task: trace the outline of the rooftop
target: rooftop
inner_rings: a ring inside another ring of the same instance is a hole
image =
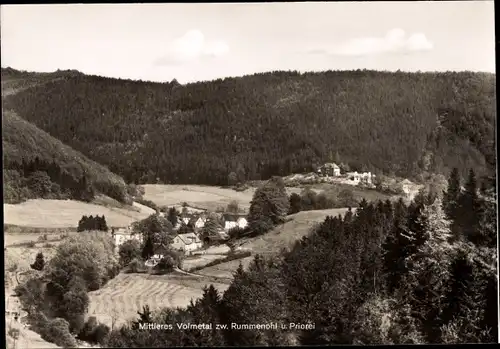
[[[201,241],[198,236],[194,233],[188,233],[184,234],[178,234],[177,236],[183,243],[187,245],[192,243],[201,242]]]
[[[224,213],[223,215],[223,219],[226,221],[236,221],[240,218],[246,218],[246,215],[244,214],[225,213]]]

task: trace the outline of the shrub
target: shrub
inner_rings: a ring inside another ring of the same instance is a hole
[[[45,263],[44,257],[42,252],[39,252],[36,256],[35,262],[29,266],[32,267],[30,268],[40,271],[44,269]]]
[[[238,213],[239,211],[239,205],[237,201],[236,200],[232,200],[227,206],[226,211],[229,212],[234,213]]]
[[[29,314],[28,321],[34,331],[40,334],[41,337],[45,340],[53,343],[64,348],[76,347],[76,342],[69,330],[69,324],[65,319],[57,318],[50,320],[40,311],[34,311]]]
[[[8,271],[11,272],[12,272],[16,271],[18,267],[17,263],[14,263],[8,267]]]
[[[136,259],[141,257],[142,248],[140,243],[137,239],[132,239],[125,242],[119,247],[120,265],[123,267],[127,266],[132,260]]]
[[[233,189],[238,192],[242,192],[248,189],[249,187],[245,184],[242,184],[238,185]]]
[[[92,316],[88,318],[88,319],[85,323],[82,329],[78,335],[77,338],[84,341],[91,341],[88,339],[92,336],[91,335],[97,326],[98,324],[97,320],[95,316]]]
[[[144,262],[138,258],[134,258],[128,265],[126,272],[129,273],[139,273],[145,271]]]
[[[152,201],[140,198],[136,198],[138,199],[134,200],[138,203],[151,208],[155,210],[160,210],[160,208]]]
[[[31,241],[29,242],[25,245],[29,248],[34,248],[36,247],[36,243],[35,241]]]
[[[181,266],[182,262],[182,254],[176,251],[172,250],[166,250],[162,258],[154,269],[161,273],[174,271],[172,270],[177,267],[177,268]]]
[[[78,335],[77,338],[84,341],[95,344],[103,344],[104,340],[110,331],[110,328],[104,324],[99,324],[94,316],[89,318]]]
[[[170,256],[164,256],[159,262],[155,268],[155,269],[161,273],[174,271],[175,265],[175,259]]]
[[[43,334],[41,333],[42,338],[46,340],[54,343],[65,348],[76,347],[76,342],[74,338],[71,334],[69,330],[69,323],[65,320],[61,318],[56,318],[49,322],[46,330]]]
[[[94,331],[92,336],[93,340],[92,342],[100,344],[104,343],[106,338],[110,332],[110,328],[107,325],[103,324],[99,324]]]
[[[110,235],[102,232],[86,232],[85,234],[74,236],[66,240],[58,246],[55,256],[49,262],[49,271],[47,275],[48,279],[65,287],[67,286],[69,281],[65,275],[70,275],[73,277],[82,277],[86,284],[89,290],[95,290],[103,285],[116,274],[119,267],[118,260],[114,252],[114,243]]]
[[[41,242],[47,241],[48,239],[48,238],[47,234],[43,234],[43,235],[38,237],[38,241]]]
[[[236,226],[238,227],[234,227],[228,230],[228,235],[230,239],[237,239],[242,237],[243,236],[247,233],[247,229]]]

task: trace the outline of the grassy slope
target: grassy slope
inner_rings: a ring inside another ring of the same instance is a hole
[[[31,227],[48,228],[55,228],[76,227],[79,221],[83,215],[105,215],[108,226],[126,226],[137,220],[143,219],[155,211],[142,205],[138,211],[127,208],[108,207],[72,200],[51,200],[38,199],[34,200],[29,200],[20,204],[4,204],[4,222],[8,224]]]
[[[344,215],[347,209],[329,209],[323,210],[304,211],[288,216],[290,220],[282,225],[277,227],[270,232],[260,236],[248,239],[242,239],[237,244],[243,249],[251,250],[253,254],[271,255],[277,253],[283,248],[288,248],[296,241],[307,235],[315,224],[319,224],[328,216]],[[196,271],[196,274],[224,278],[232,278],[233,273],[238,267],[241,262],[245,268],[253,260],[254,256],[250,256],[239,260],[235,260],[209,267]]]
[[[89,293],[90,299],[89,316],[96,316],[99,321],[111,325],[113,318],[117,319],[116,325],[123,324],[126,320],[137,318],[137,311],[140,311],[144,305],[149,305],[152,310],[167,307],[187,306],[191,299],[201,298],[203,286],[212,283],[199,278],[182,276],[178,277],[174,275],[162,276],[143,274],[120,274],[101,289]],[[229,285],[214,283],[214,286],[221,291],[225,291]]]
[[[196,185],[173,185],[147,184],[143,186],[145,190],[144,199],[150,200],[160,206],[174,206],[181,205],[184,201],[191,207],[195,207],[214,210],[218,207],[226,207],[232,200],[236,201],[241,209],[248,210],[256,187],[252,187],[242,192],[239,192],[231,189],[212,186]],[[367,201],[384,200],[393,198],[394,197],[374,190],[347,185],[333,184],[318,184],[309,186],[318,193],[325,191],[330,195],[337,196],[344,189],[351,189],[356,200],[366,199]],[[301,187],[287,187],[287,194],[295,193],[299,194],[304,189]],[[259,185],[264,181],[253,181],[252,183]]]

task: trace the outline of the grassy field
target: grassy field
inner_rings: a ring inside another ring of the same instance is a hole
[[[248,210],[256,187],[252,187],[242,192],[239,192],[232,189],[210,186],[194,185],[170,185],[148,184],[143,186],[145,190],[144,199],[150,200],[160,206],[178,206],[185,202],[191,207],[214,210],[220,207],[224,208],[233,200],[238,202],[241,209]],[[368,201],[392,199],[394,197],[371,189],[342,184],[335,184],[321,183],[308,186],[318,193],[325,192],[330,196],[336,197],[343,189],[347,189],[352,190],[355,199],[360,200],[364,198]],[[299,194],[306,186],[301,187],[287,187],[287,194],[295,193]],[[254,181],[254,185],[259,183]]]
[[[251,250],[255,254],[272,254],[280,251],[281,249],[290,247],[293,243],[309,233],[310,229],[316,224],[321,223],[328,216],[336,216],[340,214],[343,215],[347,210],[346,208],[339,209],[317,210],[309,211],[305,211],[297,213],[288,217],[291,220],[277,227],[267,234],[246,240],[242,240],[240,247]]]
[[[166,185],[148,184],[143,186],[145,190],[144,199],[150,200],[161,206],[172,206],[181,204],[185,201],[189,206],[214,210],[220,207],[224,208],[233,200],[237,201],[242,209],[248,210],[251,201],[256,188],[250,188],[242,192],[239,192],[232,189],[211,186],[193,185]],[[295,192],[300,192],[301,188],[287,188],[288,194]]]
[[[137,220],[143,219],[155,211],[147,207],[134,202],[134,207],[114,207],[111,205],[106,206],[71,200],[52,200],[36,199],[24,202],[20,204],[4,204],[4,224],[9,224],[21,226],[34,227],[55,228],[76,227],[79,221],[83,215],[105,215],[108,226],[125,226]]]
[[[363,198],[368,201],[372,201],[392,199],[394,195],[385,194],[374,189],[365,188],[351,185],[347,184],[333,183],[320,183],[311,185],[312,189],[318,192],[322,192],[323,191],[330,195],[334,197],[338,195],[341,191],[346,189],[352,191],[354,198],[359,201],[363,199]]]
[[[170,307],[187,306],[191,299],[198,299],[202,294],[202,290],[205,285],[213,284],[218,290],[223,291],[227,290],[228,285],[215,283],[198,278],[187,276],[182,277],[166,275],[161,276],[144,274],[120,274],[112,280],[102,289],[89,293],[90,299],[89,316],[95,316],[98,320],[111,326],[114,320],[116,326],[122,324],[128,320],[138,318],[137,311],[140,311],[144,305],[149,305],[152,310],[164,307]]]
[[[232,279],[234,271],[238,268],[240,263],[242,264],[244,268],[247,268],[250,263],[254,258],[254,256],[249,256],[251,257],[247,257],[240,259],[231,261],[212,266],[196,271],[196,274],[207,276],[211,276],[215,277],[222,278]]]

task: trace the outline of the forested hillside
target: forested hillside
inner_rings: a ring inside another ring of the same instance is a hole
[[[65,145],[45,132],[10,111],[4,111],[2,117],[3,134],[2,139],[3,151],[4,203],[17,203],[28,199],[39,198],[92,200],[95,194],[100,192],[123,202],[127,201],[126,187],[123,179],[112,173],[105,167],[87,158],[79,152]]]
[[[272,176],[312,170],[316,164],[329,160],[347,163],[354,170],[367,170],[412,178],[425,171],[446,174],[455,166],[463,176],[472,167],[481,176],[495,170],[494,132],[496,123],[495,78],[493,74],[464,72],[458,73],[396,73],[365,71],[330,71],[318,73],[276,72],[183,85],[173,82],[165,84],[114,79],[78,74],[27,89],[6,98],[4,105],[68,145],[110,168],[130,182],[153,182],[207,184],[226,184],[230,171],[245,172],[246,179],[266,179]]]

